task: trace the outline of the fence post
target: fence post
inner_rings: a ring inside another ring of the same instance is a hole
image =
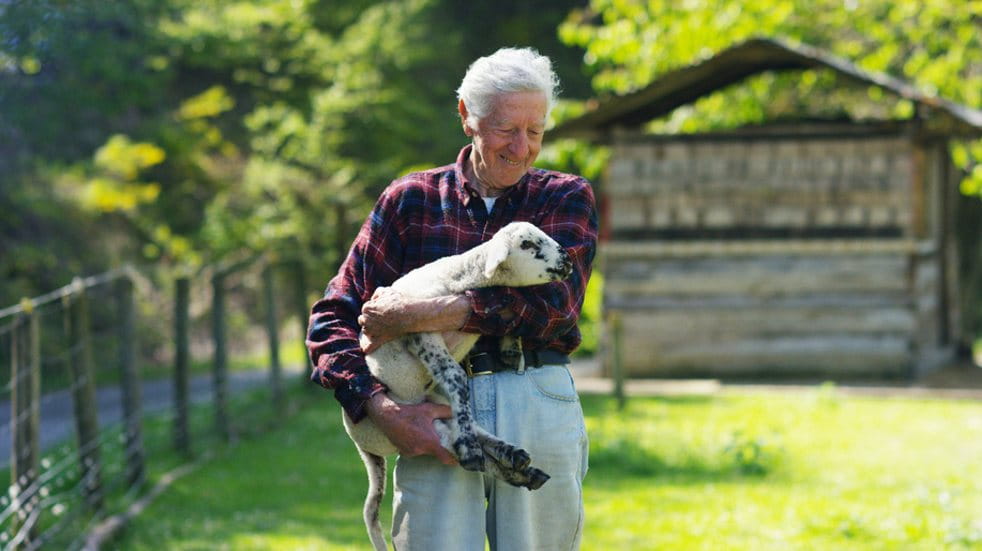
[[[11,432],[12,447],[11,456],[11,482],[15,510],[14,519],[15,547],[19,545],[30,547],[37,537],[40,511],[39,464],[40,458],[39,437],[40,361],[40,336],[39,317],[30,300],[22,300],[23,312],[14,319],[11,353],[12,365],[11,398],[12,415]]]
[[[225,274],[221,271],[217,271],[212,277],[212,327],[213,349],[213,386],[215,414],[215,429],[221,439],[227,442],[231,439],[231,435],[228,408],[227,356],[225,314]]]
[[[126,476],[127,488],[141,487],[145,481],[145,453],[142,437],[142,399],[139,374],[135,354],[135,302],[131,274],[127,272],[116,281],[115,288],[117,307],[117,330],[120,378],[124,420],[126,460],[127,467]]]
[[[301,332],[300,345],[303,351],[302,357],[304,362],[302,373],[304,382],[309,382],[312,371],[312,367],[305,341],[310,317],[310,306],[307,302],[307,286],[305,267],[303,259],[299,257],[294,264],[294,271],[293,269],[294,280],[293,284],[296,292],[296,310]],[[312,389],[314,385],[305,385]]]
[[[191,456],[189,417],[189,317],[190,280],[186,277],[178,277],[175,283],[175,358],[174,381],[174,398],[175,418],[173,430],[173,443],[176,450],[186,456]]]
[[[612,365],[612,374],[614,381],[614,393],[619,409],[623,409],[626,404],[626,398],[624,390],[624,377],[622,361],[622,326],[620,316],[618,312],[614,311],[609,314],[609,318],[612,337],[613,360]]]
[[[268,339],[270,368],[270,381],[274,411],[281,412],[284,404],[282,392],[281,373],[281,366],[279,352],[279,342],[277,318],[275,303],[274,274],[272,263],[267,263],[263,270],[262,274],[266,319],[266,330]]]
[[[69,300],[68,315],[72,384],[82,480],[83,493],[88,504],[93,510],[100,510],[103,505],[101,477],[101,460],[100,456],[95,385],[93,369],[88,300],[86,289],[80,279],[76,278],[73,292]]]

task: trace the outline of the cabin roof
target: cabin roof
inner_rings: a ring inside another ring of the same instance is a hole
[[[844,59],[812,46],[767,38],[755,38],[729,48],[705,60],[667,73],[637,91],[605,100],[583,115],[563,122],[548,133],[549,137],[602,138],[615,127],[635,128],[649,121],[667,114],[678,107],[690,103],[703,96],[746,78],[767,71],[801,70],[815,68],[828,68],[845,77],[860,84],[877,86],[926,108],[942,133],[966,136],[982,136],[982,111],[922,92],[906,81],[884,74],[867,71]]]

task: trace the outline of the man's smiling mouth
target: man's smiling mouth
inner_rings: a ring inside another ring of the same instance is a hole
[[[503,156],[499,157],[504,160],[507,163],[512,166],[521,166],[521,162],[519,161],[513,161]]]

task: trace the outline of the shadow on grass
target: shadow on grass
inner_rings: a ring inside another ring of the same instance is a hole
[[[702,407],[717,399],[712,396],[651,397],[631,399],[624,410],[618,410],[616,400],[603,396],[588,396],[581,399],[586,417],[600,421],[590,435],[590,483],[595,486],[619,486],[638,482],[669,481],[674,484],[701,484],[725,481],[730,482],[752,483],[774,475],[784,459],[784,450],[773,440],[735,430],[715,441],[710,440],[697,444],[680,439],[671,431],[654,431],[637,430],[637,425],[649,426],[671,422],[665,410],[688,406]]]
[[[767,477],[771,469],[764,465],[754,468],[742,468],[740,464],[732,460],[721,451],[718,459],[706,459],[694,454],[681,458],[666,458],[634,443],[622,440],[614,440],[590,449],[590,484],[597,487],[618,486],[635,483],[642,479],[646,482],[669,481],[673,484],[703,484],[715,482],[757,482]]]
[[[661,403],[671,405],[703,405],[714,401],[718,398],[713,395],[706,395],[695,394],[691,395],[661,396],[629,397],[626,402],[628,407],[635,402],[643,404]],[[595,416],[609,414],[618,411],[617,400],[611,396],[598,394],[587,394],[580,397],[585,416]]]

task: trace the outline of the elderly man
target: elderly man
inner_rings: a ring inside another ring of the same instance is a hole
[[[531,49],[502,49],[471,64],[458,91],[458,108],[464,133],[473,141],[459,152],[456,163],[399,178],[384,191],[363,226],[337,276],[328,285],[325,296],[314,305],[307,341],[315,367],[313,379],[331,390],[354,422],[370,415],[400,451],[395,471],[393,542],[399,550],[484,550],[486,538],[493,550],[577,549],[583,524],[582,481],[587,469],[587,442],[581,407],[568,368],[568,355],[581,342],[577,322],[596,246],[597,214],[590,184],[581,177],[533,168],[558,85],[550,60]],[[529,451],[535,464],[552,478],[536,492],[512,487],[488,476],[454,467],[454,456],[441,447],[432,420],[450,416],[448,407],[434,404],[405,405],[394,402],[368,371],[363,355],[407,332],[458,331],[483,334],[472,354],[471,403],[476,421],[489,431]],[[514,220],[535,223],[565,248],[573,260],[573,274],[565,281],[525,288],[492,287],[434,299],[410,299],[385,287],[410,270],[444,256],[461,253],[489,239],[499,228]],[[525,369],[513,370],[494,360],[497,338],[508,335],[521,337],[525,352]]]

